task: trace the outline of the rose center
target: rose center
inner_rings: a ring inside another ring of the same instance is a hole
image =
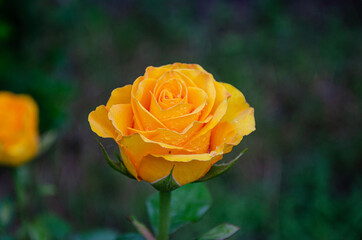
[[[185,85],[182,80],[176,79],[171,79],[163,82],[158,85],[155,90],[155,96],[159,104],[163,109],[167,109],[181,102],[186,102],[187,89]]]

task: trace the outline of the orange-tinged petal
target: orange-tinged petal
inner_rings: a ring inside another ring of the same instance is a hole
[[[212,131],[210,142],[210,150],[215,150],[223,146],[223,144],[228,143],[230,142],[233,137],[237,134],[233,125],[228,122],[220,122],[220,123],[216,125],[216,126]]]
[[[143,157],[149,154],[158,154],[162,155],[167,154],[185,154],[189,153],[181,147],[173,146],[167,144],[156,142],[146,138],[139,133],[135,133],[127,136],[124,136],[118,143],[123,149],[126,155],[128,156],[129,160],[135,168],[138,173],[140,163]]]
[[[113,90],[109,99],[106,105],[107,109],[108,109],[112,108],[110,107],[116,104],[126,104],[130,103],[131,99],[131,93],[132,85],[126,85],[126,86],[119,88]]]
[[[135,123],[136,121],[137,126],[139,126],[141,130],[147,130],[145,131],[153,130],[159,128],[166,128],[166,126],[161,122],[147,110],[143,107],[137,99],[133,97],[132,100],[132,106],[134,113]]]
[[[211,114],[213,114],[213,113],[219,105],[222,102],[226,99],[230,98],[231,96],[231,95],[227,90],[224,85],[220,83],[215,81],[214,83],[215,85],[216,95],[214,105],[212,111],[211,109]]]
[[[205,91],[199,88],[195,87],[189,87],[188,90],[188,103],[192,104],[194,107],[196,112],[197,111],[201,111],[204,107],[206,104],[208,100],[208,96]]]
[[[169,129],[178,132],[182,132],[188,126],[193,122],[199,120],[200,112],[195,112],[197,113],[192,112],[194,113],[187,114],[179,117],[166,119],[162,121],[165,126]]]
[[[212,118],[211,119],[190,141],[190,142],[199,137],[207,133],[217,125],[225,114],[225,113],[227,109],[227,100],[225,99],[218,107],[215,111],[215,112]]]
[[[152,67],[154,66],[147,67],[144,76],[147,78],[151,78],[158,79],[164,74],[171,69],[172,65],[170,64],[171,65],[166,65],[159,67]]]
[[[191,64],[179,63],[176,63],[172,64],[171,70],[172,69],[193,69],[200,70],[206,72],[200,65],[196,64]]]
[[[174,117],[178,117],[189,113],[193,110],[193,105],[188,103],[179,103],[170,108],[166,109],[162,109],[153,95],[152,95],[151,99],[150,112],[152,114],[158,119],[162,122],[162,120]]]
[[[162,83],[162,82],[167,81],[171,79],[177,79],[181,81],[188,87],[197,87],[193,80],[192,80],[187,76],[183,74],[177,70],[170,70],[166,72],[157,80],[157,83],[155,87],[156,90],[157,86],[158,85]],[[199,70],[195,70],[193,71],[197,71]]]
[[[131,161],[129,157],[127,155],[125,151],[121,146],[120,148],[121,157],[123,161],[123,162],[125,165],[128,171],[139,181],[140,181],[140,179],[137,173],[135,166]]]
[[[138,100],[144,108],[148,110],[150,105],[151,97],[151,92],[152,92],[154,88],[156,83],[156,79],[148,78],[144,78],[139,84],[134,94],[135,98],[138,99]]]
[[[202,153],[209,152],[210,140],[211,131],[210,131],[206,133],[195,138],[194,138],[185,145],[184,144],[184,148],[190,151],[194,151],[196,153]]]
[[[176,181],[181,185],[193,182],[204,176],[213,164],[222,158],[222,156],[216,156],[206,161],[200,161],[196,160],[185,162],[171,162],[166,160],[162,157],[157,157],[149,155],[142,160],[139,172],[141,178],[146,181],[151,183],[155,182],[168,175],[173,167],[173,176]]]
[[[210,113],[214,105],[215,100],[216,96],[216,91],[214,83],[215,81],[212,76],[212,75],[207,73],[203,71],[191,69],[177,69],[179,70],[174,70],[181,73],[186,76],[194,82],[197,86],[198,87],[202,89],[206,92],[208,96],[208,100],[207,104],[201,114],[200,119],[201,120],[205,119]]]
[[[130,104],[116,104],[111,107],[108,114],[108,118],[112,121],[113,126],[120,132],[122,136],[128,135],[128,128],[133,126],[133,114],[132,109]]]
[[[94,132],[99,136],[105,138],[112,138],[117,139],[115,138],[119,135],[118,134],[115,128],[112,123],[108,118],[108,112],[105,106],[101,105],[89,114],[88,119],[89,122],[92,130]]]
[[[223,121],[229,122],[235,119],[239,114],[241,112],[249,108],[249,104],[247,103],[243,94],[237,89],[231,85],[226,83],[221,83],[227,90],[231,95],[231,96],[228,100],[228,109],[225,115],[222,120]]]
[[[150,140],[158,143],[162,143],[180,147],[199,131],[203,126],[206,123],[198,122],[194,122],[188,126],[184,131],[180,133],[167,129],[158,129],[151,131],[142,131],[135,129],[130,129],[131,134],[132,133],[139,133],[143,136]]]

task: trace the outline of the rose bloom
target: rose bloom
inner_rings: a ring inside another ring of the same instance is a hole
[[[89,114],[88,120],[93,131],[102,138],[112,138],[118,143],[123,161],[127,169],[136,179],[154,183],[168,175],[174,166],[173,177],[181,185],[196,181],[207,173],[211,166],[222,158],[224,154],[230,152],[233,146],[239,144],[243,137],[255,130],[254,109],[250,107],[242,93],[230,84],[215,81],[212,75],[196,64],[191,64],[173,63],[175,64],[158,67],[148,67],[144,75],[137,78],[133,84],[118,88],[113,91],[106,105],[101,105]]]
[[[33,158],[36,154],[38,150],[38,108],[36,102],[29,96],[20,94],[18,95],[4,91],[0,91],[0,165],[14,166],[18,166]]]

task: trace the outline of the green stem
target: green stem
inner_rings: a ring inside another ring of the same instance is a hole
[[[159,194],[160,198],[159,218],[159,224],[158,235],[157,240],[168,240],[170,221],[170,212],[171,196],[171,192],[161,192],[160,190]]]
[[[13,176],[14,188],[15,188],[16,202],[17,208],[21,223],[22,226],[27,226],[27,221],[25,212],[26,210],[26,195],[24,181],[24,171],[26,171],[27,170],[23,168],[25,167],[18,167],[14,168]],[[27,230],[23,239],[29,239],[29,236]]]

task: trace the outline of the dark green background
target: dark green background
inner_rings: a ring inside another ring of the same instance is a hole
[[[216,80],[233,84],[243,92],[247,100],[255,109],[256,131],[244,139],[227,158],[235,155],[246,147],[250,148],[239,162],[226,175],[207,183],[214,199],[212,208],[200,222],[182,229],[175,234],[174,239],[187,239],[225,221],[242,227],[235,239],[359,239],[362,234],[362,149],[362,112],[361,108],[362,84],[362,4],[359,0],[331,1],[274,1],[219,1],[215,0],[191,1],[134,1],[98,0],[88,1],[66,0],[30,0],[2,1],[0,3],[0,88],[33,95],[40,105],[40,128],[42,132],[56,128],[61,134],[56,144],[46,155],[30,164],[38,182],[55,184],[57,191],[55,196],[46,198],[41,208],[54,212],[70,222],[74,231],[83,231],[96,228],[114,228],[126,233],[134,229],[125,217],[133,213],[141,220],[146,221],[145,198],[154,191],[150,186],[127,179],[108,167],[87,122],[88,113],[97,106],[106,103],[112,89],[131,83],[142,74],[147,66],[158,66],[174,62],[198,63],[215,76]],[[11,169],[0,168],[0,197],[12,195]],[[108,151],[117,150],[113,141],[103,140]]]

